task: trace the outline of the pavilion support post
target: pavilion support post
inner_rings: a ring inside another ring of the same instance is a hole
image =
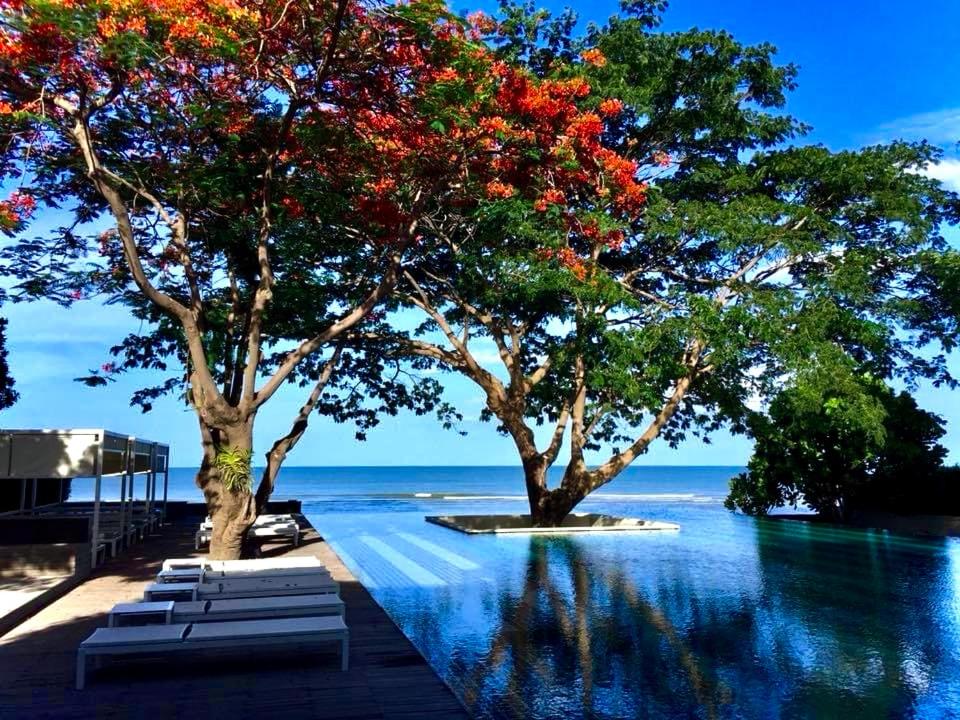
[[[125,447],[125,452],[123,458],[123,469],[121,474],[120,503],[120,528],[122,539],[125,545],[129,544],[128,541],[128,533],[126,509],[127,485],[127,479],[130,469],[130,452],[131,448],[129,438]]]
[[[169,453],[164,458],[164,475],[163,498],[163,522],[166,523],[167,511],[168,493],[169,471]]]
[[[99,545],[99,533],[100,505],[103,463],[103,437],[98,444],[94,493],[94,508],[91,532],[91,570],[97,566],[98,551]]]
[[[31,502],[30,507],[32,514],[36,514],[37,500],[37,493],[38,479],[34,477],[31,481]]]
[[[21,488],[19,506],[19,510],[21,514],[25,511],[26,503],[26,485],[27,481],[25,478],[21,478]]]
[[[155,494],[156,464],[157,443],[152,443],[149,459],[150,464],[147,476],[146,510],[148,521],[150,521]]]

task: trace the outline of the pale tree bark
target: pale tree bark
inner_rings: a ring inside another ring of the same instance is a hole
[[[257,514],[255,500],[248,484],[233,488],[228,488],[217,465],[217,454],[228,447],[232,452],[252,450],[253,430],[253,420],[228,427],[212,427],[205,424],[201,418],[200,426],[203,448],[203,456],[196,480],[204,496],[213,526],[209,550],[210,559],[238,559],[244,552],[244,539]]]

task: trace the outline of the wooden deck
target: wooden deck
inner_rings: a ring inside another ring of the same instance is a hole
[[[106,612],[114,603],[139,599],[144,586],[153,580],[163,558],[194,556],[191,526],[168,526],[158,535],[97,570],[87,581],[0,638],[0,718],[149,718],[207,720],[259,717],[292,720],[302,718],[338,718],[358,720],[424,720],[469,717],[453,694],[317,533],[308,529],[302,546],[294,551],[289,545],[266,547],[264,555],[316,555],[340,582],[350,634],[350,671],[340,672],[336,646],[302,653],[227,655],[207,655],[192,661],[148,659],[108,664],[101,670],[89,672],[87,690],[75,691],[73,686],[77,645],[97,627],[106,627]]]

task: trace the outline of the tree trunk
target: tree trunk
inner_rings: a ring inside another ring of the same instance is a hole
[[[555,527],[559,526],[576,505],[583,499],[583,495],[572,492],[570,487],[565,483],[558,488],[551,490],[546,487],[546,467],[531,464],[529,468],[525,466],[525,475],[532,526],[538,527]]]
[[[529,469],[525,468],[529,506],[532,524],[536,527],[558,527],[576,506],[589,494],[581,488],[587,487],[584,478],[570,476],[569,469],[560,487],[551,490],[547,488],[545,474],[547,469],[532,465]]]
[[[201,433],[203,437],[203,458],[196,480],[206,499],[207,509],[213,525],[209,550],[210,559],[225,560],[238,559],[253,552],[245,543],[246,534],[257,517],[256,505],[251,487],[252,478],[248,475],[245,481],[229,483],[228,478],[217,463],[217,454],[226,451],[236,454],[247,453],[252,449],[253,419],[246,422],[227,426],[209,427],[201,419]]]
[[[546,465],[538,459],[523,462],[526,487],[532,525],[540,526],[544,518],[544,507],[549,494],[546,483]]]
[[[570,492],[567,488],[562,487],[546,491],[541,498],[536,510],[531,513],[534,526],[541,527],[559,527],[574,508],[584,498]]]

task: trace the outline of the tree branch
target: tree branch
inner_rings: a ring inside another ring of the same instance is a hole
[[[307,429],[310,415],[315,408],[323,391],[328,384],[334,370],[339,362],[343,348],[343,343],[338,343],[331,357],[324,365],[318,379],[305,403],[300,409],[288,433],[274,443],[271,449],[266,455],[267,463],[255,496],[255,500],[258,514],[262,511],[273,491],[277,475],[286,456],[294,447]]]
[[[395,255],[384,277],[376,287],[364,300],[333,323],[325,330],[312,338],[303,342],[291,352],[277,370],[254,396],[253,401],[254,408],[259,407],[269,399],[286,379],[300,361],[328,342],[335,339],[358,323],[392,290],[396,283],[400,260],[399,255]]]

